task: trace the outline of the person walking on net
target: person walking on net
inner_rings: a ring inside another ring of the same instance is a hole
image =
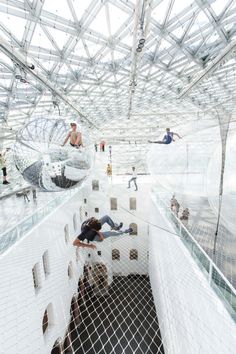
[[[170,131],[170,128],[166,128],[166,133],[163,138],[163,140],[159,141],[152,141],[148,140],[149,143],[165,144],[169,144],[173,142],[171,141],[175,141],[173,137],[176,136],[180,139],[182,138],[177,133],[173,132]]]
[[[131,181],[132,182],[133,182],[135,186],[135,191],[139,190],[138,189],[137,182],[137,173],[135,167],[132,167],[132,177],[128,182],[128,187],[126,188],[130,188]]]
[[[93,241],[97,242],[98,241],[102,241],[107,238],[114,236],[119,236],[119,235],[131,233],[134,230],[131,228],[129,228],[123,231],[120,229],[124,226],[123,225],[122,221],[119,225],[115,223],[114,222],[108,215],[106,215],[99,219],[99,220],[94,217],[92,217],[84,221],[81,226],[81,232],[74,241],[72,245],[79,247],[90,248],[95,249],[97,245],[87,243],[83,243],[83,241],[88,240],[86,241]],[[111,228],[111,231],[107,231],[103,232],[100,231],[102,227],[104,224],[108,224]]]

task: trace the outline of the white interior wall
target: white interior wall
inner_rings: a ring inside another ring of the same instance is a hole
[[[71,245],[76,233],[73,229],[73,213],[78,210],[80,202],[80,193],[68,202],[61,206],[30,231],[29,233],[0,257],[0,265],[1,269],[0,280],[1,285],[0,290],[1,307],[0,324],[1,332],[0,353],[5,354],[13,354],[50,353],[54,343],[58,337],[64,337],[70,318],[70,308],[73,295],[77,293],[77,285],[84,260],[84,252],[82,251],[80,256],[81,264],[77,266],[76,261],[75,248]],[[42,322],[44,311],[51,302],[53,313],[53,322],[44,335],[42,332]],[[41,288],[35,292],[32,274],[32,267],[39,262]],[[43,269],[42,255],[48,249],[50,273],[46,278]],[[66,245],[64,233],[64,226],[68,223],[69,229],[69,241]],[[72,261],[73,267],[73,279],[68,279],[68,266],[70,261]]]
[[[147,274],[147,239],[148,227],[145,221],[148,217],[149,203],[148,197],[143,200],[143,192],[147,195],[149,188],[148,184],[144,185],[142,192],[127,191],[125,184],[108,186],[106,179],[100,180],[100,191],[92,191],[92,182],[93,176],[91,176],[84,187],[69,201],[59,207],[39,224],[37,225],[7,252],[0,257],[0,267],[5,270],[0,275],[0,292],[1,306],[0,327],[5,328],[4,334],[0,336],[0,353],[16,354],[50,353],[54,343],[59,338],[64,338],[70,319],[70,308],[73,295],[77,293],[78,278],[82,275],[84,262],[102,261],[107,267],[109,274],[109,284],[112,280],[113,272],[125,275],[132,273]],[[76,258],[76,249],[72,245],[73,239],[79,234],[81,221],[85,219],[84,211],[90,216],[99,217],[108,213],[116,222],[123,221],[125,228],[132,222],[138,223],[138,236],[125,235],[97,243],[96,251],[80,249],[77,263]],[[43,313],[50,303],[52,308],[52,322],[45,334],[43,336],[42,327]],[[33,284],[32,267],[39,262],[41,288],[35,292]],[[43,267],[42,256],[45,251],[48,251],[49,258],[50,274],[45,278]],[[137,210],[129,212],[129,197],[137,197]],[[118,197],[118,211],[110,211],[110,197]],[[120,249],[121,261],[112,261],[112,248]],[[129,251],[134,248],[138,250],[138,260],[129,260]],[[71,261],[73,265],[73,279],[68,279],[68,266]],[[69,228],[69,243],[65,242],[64,228],[67,223]],[[73,217],[77,212],[78,230],[74,232]],[[99,214],[94,214],[94,207],[99,207]],[[99,250],[103,253],[100,257],[96,254]],[[84,205],[84,198],[88,200]],[[82,219],[79,217],[81,209]]]

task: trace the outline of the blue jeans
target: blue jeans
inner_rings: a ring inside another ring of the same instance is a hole
[[[107,215],[106,215],[99,219],[99,221],[102,226],[106,223],[112,228],[118,227],[118,224],[114,223],[114,221]],[[118,231],[108,231],[102,232],[104,239],[108,238],[112,236],[116,236],[120,235],[124,233],[125,232],[120,230]],[[95,241],[99,241],[99,237],[97,235],[94,240]]]

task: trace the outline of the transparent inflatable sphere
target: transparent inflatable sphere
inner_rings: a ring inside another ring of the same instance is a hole
[[[83,133],[83,143],[85,147],[76,148],[71,146],[69,142],[64,146],[62,146],[68,133],[71,129],[62,118],[38,118],[31,121],[27,124],[17,133],[16,140],[14,147],[14,159],[16,167],[21,173],[25,180],[38,189],[45,191],[60,191],[81,185],[89,174],[92,166],[93,158],[93,149],[90,148],[88,139]]]

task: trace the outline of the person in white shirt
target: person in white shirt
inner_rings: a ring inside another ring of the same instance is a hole
[[[128,182],[128,187],[126,188],[130,188],[130,183],[133,182],[135,186],[135,191],[139,190],[138,189],[137,182],[136,184],[137,178],[137,173],[134,166],[133,168],[132,166],[132,177]]]

